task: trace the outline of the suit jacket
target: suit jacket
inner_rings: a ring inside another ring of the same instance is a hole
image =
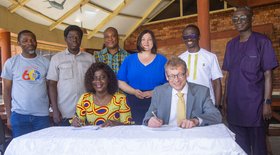
[[[201,118],[203,120],[201,124],[200,125],[202,126],[221,123],[222,121],[222,117],[218,109],[215,107],[210,98],[210,93],[208,88],[204,86],[192,83],[188,83],[188,88],[186,113],[186,117],[187,119],[191,119],[197,117]],[[163,120],[163,124],[168,124],[170,115],[171,106],[172,92],[172,88],[169,83],[166,83],[166,84],[156,87],[153,92],[151,104],[148,111],[147,111],[143,121],[143,125],[147,125],[149,120],[153,115],[152,116],[152,111],[156,111],[157,117]]]

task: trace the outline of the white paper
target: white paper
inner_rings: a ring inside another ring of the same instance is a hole
[[[102,127],[98,126],[83,126],[81,127],[74,127],[71,129],[76,130],[98,130]]]
[[[175,131],[182,130],[182,128],[175,126],[164,125],[158,128],[154,128],[146,126],[144,126],[142,127],[146,130],[155,131]]]

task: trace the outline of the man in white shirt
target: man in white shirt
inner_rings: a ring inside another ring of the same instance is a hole
[[[188,25],[183,31],[183,39],[186,46],[188,50],[180,55],[179,57],[184,60],[187,64],[188,69],[189,73],[188,81],[194,83],[202,85],[207,87],[211,90],[210,91],[211,98],[216,107],[222,108],[221,107],[222,87],[221,83],[221,79],[223,76],[216,55],[202,48],[200,48],[199,43],[200,32],[198,27],[195,25]]]
[[[82,31],[79,27],[74,25],[70,25],[65,29],[64,33],[64,37],[67,44],[67,49],[54,55],[51,60],[47,77],[49,81],[49,94],[52,107],[53,111],[53,120],[56,125],[68,126],[70,125],[69,120],[74,116],[77,102],[80,96],[85,93],[84,82],[84,77],[86,72],[92,63],[95,62],[93,56],[86,52],[81,52],[80,47],[83,35]]]
[[[165,124],[170,125],[175,125],[184,128],[191,128],[197,126],[201,126],[214,124],[221,123],[222,119],[219,110],[215,108],[210,97],[209,89],[207,87],[187,82],[188,72],[186,64],[183,60],[177,57],[173,57],[166,63],[165,68],[165,72],[168,83],[157,87],[154,89],[151,104],[147,112],[143,121],[143,124],[152,127],[159,127]],[[178,93],[183,94],[183,99],[179,97]],[[181,117],[180,113],[184,113],[183,117]],[[178,105],[183,102],[183,106]],[[182,100],[182,102],[179,101]]]

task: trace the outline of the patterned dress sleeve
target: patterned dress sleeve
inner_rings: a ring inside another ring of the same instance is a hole
[[[120,111],[119,109],[120,117],[120,122],[126,124],[131,124],[132,119],[131,114],[130,107],[127,105],[126,101],[126,97],[125,95],[121,95],[120,98]]]
[[[90,104],[90,103],[89,99],[88,99],[91,94],[89,93],[84,93],[84,95],[83,93],[77,103],[76,108],[76,115],[78,116],[81,121],[81,123],[85,124],[86,118],[86,106],[87,108]]]

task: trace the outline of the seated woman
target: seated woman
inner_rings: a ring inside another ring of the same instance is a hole
[[[126,96],[117,92],[118,88],[118,82],[115,74],[111,68],[107,64],[100,62],[96,62],[98,63],[93,63],[87,71],[85,75],[85,85],[87,93],[82,94],[77,104],[76,109],[76,113],[72,120],[71,124],[76,127],[86,125],[100,125],[103,127],[108,126],[112,126],[126,124],[131,124],[131,119],[132,121],[130,109],[126,102]]]

